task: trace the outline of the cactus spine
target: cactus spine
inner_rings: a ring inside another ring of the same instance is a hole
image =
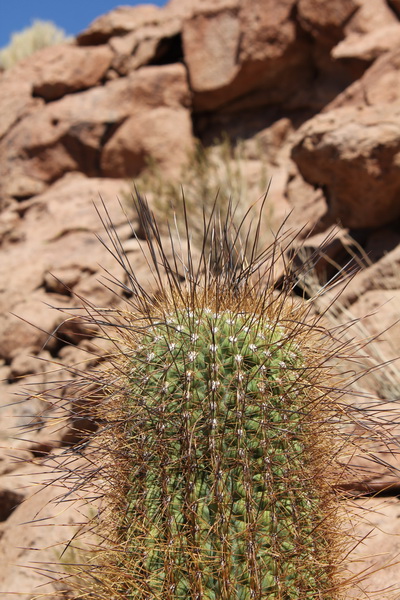
[[[344,443],[334,423],[346,411],[339,403],[342,391],[330,365],[332,358],[348,357],[348,345],[339,341],[310,312],[309,306],[294,302],[290,293],[295,282],[288,273],[279,291],[273,288],[271,275],[277,260],[278,242],[265,252],[257,254],[258,225],[253,246],[231,225],[232,212],[222,224],[213,217],[204,224],[204,246],[197,259],[189,241],[185,250],[171,233],[169,251],[146,204],[138,198],[138,211],[149,249],[151,269],[159,290],[151,295],[136,278],[111,223],[107,223],[111,246],[127,275],[128,283],[120,286],[130,294],[128,310],[92,309],[88,320],[100,326],[117,349],[109,359],[108,371],[93,374],[92,381],[102,386],[104,398],[96,410],[103,427],[98,434],[98,446],[89,459],[95,474],[102,473],[99,490],[111,507],[106,520],[105,549],[97,563],[83,568],[92,581],[89,598],[128,600],[336,600],[343,597],[342,565],[343,545],[340,522],[341,501],[333,490],[343,473],[339,454]]]

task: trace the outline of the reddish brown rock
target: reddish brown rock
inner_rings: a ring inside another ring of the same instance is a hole
[[[121,35],[140,28],[147,25],[153,25],[159,23],[162,18],[163,10],[154,5],[148,4],[145,4],[133,7],[125,6],[120,6],[94,20],[87,29],[77,36],[77,43],[81,45],[89,45],[102,44],[114,35]]]
[[[184,21],[182,33],[184,55],[194,96],[194,106],[197,111],[210,110],[229,104],[232,111],[250,104],[254,106],[262,104],[266,105],[287,100],[290,95],[309,80],[311,73],[308,61],[310,48],[306,41],[298,38],[296,25],[292,18],[293,0],[282,0],[278,5],[271,0],[246,2],[217,6],[211,11],[202,6],[196,13]],[[249,96],[253,92],[253,96],[244,101],[240,98]]]
[[[101,158],[101,165],[102,173],[107,177],[128,177],[137,176],[145,167],[149,160],[154,161],[165,174],[179,174],[182,166],[187,162],[188,156],[193,148],[192,124],[188,111],[160,107],[160,108],[144,112],[128,119],[120,126],[104,147]]]
[[[184,41],[185,55],[189,68],[191,88],[196,92],[207,92],[216,88],[224,87],[231,83],[241,67],[237,63],[237,56],[239,47],[240,31],[240,25],[236,14],[230,10],[226,10],[215,15],[203,14],[197,15],[184,25]]]
[[[400,18],[400,0],[388,0],[388,3],[389,5],[398,17]]]
[[[369,292],[383,290],[393,293],[400,288],[399,283],[400,261],[400,242],[391,249],[387,247],[383,249],[383,255],[377,262],[362,270],[347,284],[340,297],[340,303],[342,307],[348,308]],[[388,236],[385,237],[387,242]],[[396,317],[393,322],[397,320]]]
[[[357,0],[337,0],[334,2],[326,2],[323,0],[299,0],[297,5],[298,19],[301,26],[315,38],[323,41],[324,45],[328,44],[328,39],[332,42],[341,38],[346,24],[354,13],[358,10]]]
[[[170,107],[176,109],[189,105],[190,99],[185,68],[180,64],[155,67],[148,67],[132,73],[127,78],[108,82],[106,85],[65,97],[31,113],[19,122],[0,143],[0,153],[3,158],[0,170],[2,181],[0,188],[4,195],[10,196],[14,186],[13,182],[16,177],[28,176],[31,187],[34,180],[51,182],[61,177],[65,172],[79,170],[92,177],[100,174],[99,161],[104,137],[110,135],[115,127],[131,116],[140,115],[152,108]]]
[[[5,314],[0,317],[0,356],[8,361],[12,360],[23,348],[36,355],[45,348],[54,349],[58,342],[51,334],[56,334],[58,326],[62,323],[65,317],[48,306],[49,302],[56,306],[65,306],[66,302],[64,298],[38,292],[30,295],[30,298],[17,303],[13,307],[13,314]]]
[[[163,18],[156,23],[147,24],[133,30],[123,35],[116,35],[110,38],[108,42],[109,46],[113,49],[115,55],[112,64],[113,69],[121,75],[125,75],[131,71],[148,64],[163,64],[181,62],[182,58],[181,37],[182,19],[171,14],[171,18],[167,17],[167,13],[163,13]]]
[[[400,150],[400,110],[396,107],[373,106],[358,109],[349,107],[335,110],[318,116],[305,123],[300,129],[292,151],[292,157],[304,178],[313,185],[323,187],[328,206],[328,218],[333,222],[339,221],[346,227],[354,228],[375,227],[385,224],[400,216],[400,205],[398,201],[400,186],[400,163],[398,157]]]
[[[400,289],[396,289],[378,289],[365,291],[351,307],[351,313],[357,318],[361,319],[360,323],[365,329],[368,335],[375,337],[374,346],[386,360],[394,360],[400,358]],[[399,390],[392,390],[394,397],[389,399],[397,399],[400,395]]]
[[[109,67],[113,57],[113,52],[106,46],[80,48],[69,44],[46,48],[35,54],[34,60],[29,64],[32,70],[33,94],[48,101],[58,99],[66,94],[89,88],[98,85]]]

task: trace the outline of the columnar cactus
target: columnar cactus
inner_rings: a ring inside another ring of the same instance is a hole
[[[184,252],[171,234],[169,251],[146,204],[139,200],[140,227],[146,234],[153,274],[158,288],[154,295],[142,289],[111,226],[108,233],[117,258],[126,269],[128,284],[120,283],[130,297],[127,311],[94,310],[91,317],[117,348],[106,370],[94,374],[92,380],[101,386],[104,397],[96,413],[102,426],[98,446],[88,460],[100,478],[102,504],[111,505],[98,527],[105,527],[103,555],[82,570],[91,574],[90,592],[80,585],[77,597],[128,600],[339,600],[343,589],[343,537],[340,524],[341,501],[334,489],[342,474],[341,453],[345,440],[335,424],[347,410],[340,405],[341,387],[331,368],[332,358],[348,357],[348,347],[323,326],[319,317],[312,317],[308,305],[292,299],[293,281],[289,269],[279,290],[273,288],[271,275],[279,244],[258,255],[247,233],[243,245],[228,216],[225,224],[212,219],[204,225],[204,247],[197,260],[189,242]]]

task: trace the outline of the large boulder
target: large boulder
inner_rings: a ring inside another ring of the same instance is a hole
[[[328,206],[328,217],[331,222],[340,221],[345,227],[354,228],[377,227],[390,222],[400,216],[400,205],[398,200],[400,191],[400,109],[396,106],[378,106],[356,108],[346,107],[318,115],[304,124],[299,130],[292,151],[292,157],[306,181],[323,189]]]
[[[33,94],[46,100],[51,101],[70,93],[93,87],[99,84],[106,73],[111,64],[113,56],[112,50],[108,46],[79,48],[70,44],[65,44],[52,47],[48,47],[35,54],[34,60],[30,61],[32,73]]]
[[[312,66],[310,62],[310,44],[299,30],[293,17],[295,0],[283,0],[277,4],[274,0],[245,0],[241,2],[231,0],[221,3],[212,9],[206,4],[184,21],[182,30],[184,58],[188,69],[191,87],[194,94],[194,106],[196,111],[208,111],[228,105],[235,110],[247,105],[256,106],[272,104],[288,100],[295,92],[309,81],[312,75]]]

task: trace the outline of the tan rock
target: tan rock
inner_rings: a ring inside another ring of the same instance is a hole
[[[14,179],[9,180],[4,187],[4,191],[6,195],[17,199],[23,199],[38,195],[45,191],[47,186],[44,182],[28,175],[22,174],[21,176]]]
[[[0,140],[10,129],[10,128],[25,116],[37,108],[42,107],[44,103],[42,99],[32,97],[32,85],[30,80],[23,76],[21,78],[21,70],[16,68],[5,72],[0,77],[0,112],[1,116],[0,125]]]
[[[120,6],[94,20],[89,27],[77,36],[77,43],[81,45],[92,45],[104,43],[113,36],[123,34],[140,28],[150,24],[157,24],[162,18],[163,10],[154,5],[148,4],[144,4],[135,7],[125,6]]]
[[[37,354],[51,333],[68,315],[49,309],[46,304],[72,308],[71,299],[67,297],[61,283],[53,284],[49,272],[54,270],[61,281],[65,275],[67,285],[73,286],[78,276],[82,281],[95,274],[97,279],[105,275],[100,266],[113,271],[117,277],[122,277],[122,271],[116,268],[114,257],[96,240],[95,231],[102,232],[104,228],[92,204],[102,196],[114,224],[125,223],[126,218],[116,198],[129,193],[130,187],[125,181],[101,179],[87,179],[81,175],[70,175],[61,180],[49,190],[35,200],[26,202],[24,208],[24,218],[14,221],[15,234],[21,237],[19,243],[11,242],[3,246],[2,253],[3,259],[0,263],[0,328],[1,350],[7,360],[14,358],[21,349]],[[10,310],[34,325],[10,315]],[[50,339],[51,349],[58,347],[55,341]],[[132,226],[136,222],[132,214]],[[55,295],[61,291],[64,295]],[[34,329],[36,324],[41,329]],[[124,208],[129,211],[127,204]]]
[[[63,268],[54,269],[50,272],[45,273],[44,278],[44,283],[46,292],[55,293],[69,296],[76,285],[85,275],[93,273],[87,266],[81,265],[73,265],[68,265]]]
[[[355,2],[359,8],[348,21],[346,24],[345,30],[346,34],[356,33],[365,34],[379,29],[386,26],[397,23],[397,18],[395,14],[388,5],[388,3],[384,0],[355,0]]]
[[[49,352],[45,351],[41,352],[36,356],[29,355],[26,351],[17,355],[12,361],[10,367],[10,377],[15,379],[36,373],[42,373],[50,367],[48,361],[51,361],[51,356]]]
[[[346,287],[341,294],[340,301],[341,305],[345,308],[350,307],[366,294],[371,291],[377,291],[382,290],[389,291],[389,296],[396,293],[399,288],[400,256],[400,243],[390,251],[385,251],[383,256],[374,264],[360,271],[351,281],[347,283]],[[380,327],[380,332],[384,329]]]
[[[358,34],[354,34],[347,37],[331,50],[333,59],[356,59],[371,63],[380,56],[386,52],[398,48],[400,41],[400,23],[394,23],[363,35]]]
[[[325,108],[326,111],[345,106],[369,106],[379,104],[390,104],[398,102],[400,95],[400,52],[397,48],[379,57],[359,80],[355,82],[350,86]]]
[[[323,187],[328,204],[328,217],[333,222],[339,221],[346,227],[354,228],[373,227],[386,224],[400,216],[400,205],[398,201],[398,191],[400,184],[400,112],[397,107],[372,106],[358,109],[350,107],[345,107],[317,116],[304,124],[300,129],[292,151],[292,157],[304,178],[313,185]]]
[[[334,2],[326,2],[323,0],[299,0],[297,7],[299,24],[317,39],[323,38],[324,44],[330,43],[327,40],[333,41],[341,38],[346,24],[353,14],[358,10],[357,0],[337,0]]]
[[[78,539],[74,544],[75,550],[68,551],[66,544],[79,531],[82,520],[89,517],[89,509],[69,495],[61,505],[57,500],[72,487],[72,483],[65,482],[64,490],[60,485],[49,486],[46,480],[56,475],[46,470],[38,475],[38,465],[33,464],[18,472],[18,477],[11,475],[0,478],[0,483],[7,489],[13,489],[16,495],[22,489],[25,500],[15,509],[1,526],[0,555],[0,584],[3,594],[10,595],[17,594],[21,600],[30,600],[39,594],[46,594],[54,600],[61,600],[70,588],[67,582],[60,585],[56,580],[66,574],[66,565],[78,556],[76,548],[80,545]],[[78,470],[82,467],[82,460],[74,460],[74,467]],[[58,467],[62,469],[62,459],[58,458]],[[54,461],[54,470],[58,468]]]
[[[34,354],[38,354],[44,348],[53,349],[57,344],[56,338],[51,335],[56,335],[57,328],[64,320],[62,315],[55,310],[51,309],[47,304],[51,302],[55,305],[61,306],[66,303],[65,298],[37,292],[30,296],[27,300],[19,302],[13,307],[13,314],[5,314],[0,317],[0,356],[8,361],[16,356],[22,348],[30,348]]]
[[[1,188],[7,190],[17,174],[41,181],[53,181],[69,171],[78,170],[92,176],[99,175],[99,151],[106,133],[111,134],[113,126],[121,124],[123,120],[136,114],[142,114],[145,109],[164,107],[179,108],[190,104],[190,99],[186,71],[182,64],[143,68],[123,80],[110,81],[106,85],[66,96],[60,100],[49,103],[41,110],[37,110],[20,121],[0,143],[0,153],[3,158],[0,168],[1,180]]]
[[[400,282],[398,282],[398,289],[377,289],[364,292],[351,306],[351,313],[357,318],[361,318],[361,323],[368,335],[374,338],[374,346],[380,353],[384,359],[389,360],[400,358]],[[395,397],[400,397],[399,390],[393,390]]]
[[[115,55],[112,66],[119,75],[125,75],[129,72],[147,64],[155,57],[159,40],[156,36],[149,39],[139,40],[136,32],[132,32],[120,37],[112,37],[108,44],[113,48]]]
[[[79,48],[70,44],[48,47],[35,54],[31,66],[33,73],[32,81],[34,94],[48,101],[58,99],[66,94],[89,88],[98,85],[105,74],[111,63],[113,56],[112,50],[108,46]]]
[[[398,498],[364,498],[348,503],[349,511],[352,516],[346,529],[354,538],[353,549],[350,554],[346,565],[349,570],[349,577],[354,576],[360,578],[361,582],[357,584],[357,579],[350,584],[346,599],[358,599],[362,597],[376,596],[382,598],[396,598],[399,592],[398,563],[400,548],[400,503]]]
[[[154,161],[164,173],[171,172],[179,173],[181,168],[187,160],[188,155],[193,148],[193,140],[191,119],[189,113],[184,109],[179,110],[160,107],[137,115],[126,120],[106,144],[103,150],[101,158],[101,166],[103,174],[107,177],[124,177],[137,176],[145,167],[148,160]]]

